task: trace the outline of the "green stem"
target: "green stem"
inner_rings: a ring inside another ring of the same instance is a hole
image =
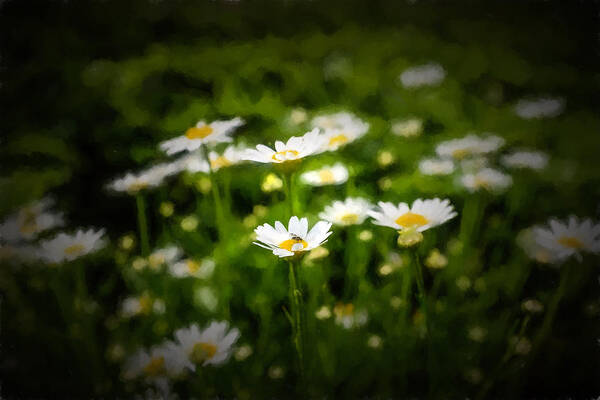
[[[149,253],[150,246],[149,245],[149,237],[147,221],[146,216],[145,205],[145,201],[144,197],[142,193],[138,193],[136,196],[137,213],[138,221],[138,227],[140,239],[142,255],[146,257]]]
[[[566,265],[562,267],[559,285],[547,308],[542,325],[537,335],[534,340],[530,357],[530,361],[534,360],[550,332],[561,300],[564,296],[567,288],[569,279],[570,265]]]
[[[293,183],[294,176],[293,172],[287,172],[283,174],[286,193],[286,198],[288,205],[289,217],[295,215],[294,199],[293,194],[294,194],[293,189]]]
[[[208,164],[208,170],[209,176],[211,183],[211,191],[213,196],[213,200],[215,208],[215,214],[217,231],[219,235],[219,239],[223,237],[223,214],[222,203],[220,194],[214,172],[211,167],[208,148],[205,144],[201,146],[204,157]]]
[[[434,353],[432,341],[432,337],[433,331],[432,327],[431,314],[427,299],[424,282],[422,267],[418,254],[418,247],[414,247],[411,249],[413,261],[412,263],[417,284],[418,292],[418,297],[424,315],[426,326],[427,352],[427,360],[430,379],[429,390],[430,396],[435,393],[435,387],[437,383],[436,375],[435,371],[436,367],[435,363],[433,359]]]
[[[292,340],[297,354],[301,385],[301,389],[304,390],[305,386],[305,372],[304,368],[305,364],[304,352],[305,344],[305,331],[304,327],[305,323],[302,293],[300,289],[298,275],[299,261],[297,259],[289,261],[290,300],[290,304],[292,312],[292,322],[293,336]]]

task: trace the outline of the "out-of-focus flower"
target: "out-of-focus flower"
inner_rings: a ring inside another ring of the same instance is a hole
[[[310,251],[304,260],[306,263],[310,265],[316,260],[327,257],[329,255],[329,251],[324,247],[319,246]]]
[[[222,154],[212,151],[209,153],[210,165],[213,171],[219,170],[219,169],[235,165],[241,162],[243,158],[243,154],[246,152],[247,148],[237,145],[228,145]]]
[[[501,158],[501,162],[505,167],[512,168],[528,168],[536,170],[540,170],[546,167],[548,161],[548,157],[545,153],[537,151],[517,151],[510,154],[505,155]]]
[[[119,192],[126,192],[132,196],[142,190],[160,186],[166,178],[176,173],[180,170],[178,165],[173,163],[162,163],[149,168],[148,169],[137,174],[131,173],[127,173],[121,178],[116,179],[108,185],[109,189]]]
[[[202,194],[206,194],[210,192],[212,187],[212,183],[210,178],[207,176],[201,176],[196,180],[195,185],[196,189],[200,191]]]
[[[386,150],[379,152],[378,156],[377,157],[378,164],[382,167],[386,167],[390,165],[394,162],[394,157],[392,153]]]
[[[562,221],[552,218],[548,222],[548,226],[537,226],[532,228],[535,242],[539,246],[547,250],[551,253],[553,262],[558,262],[563,261],[571,256],[581,259],[582,252],[595,253],[600,252],[600,224],[594,224],[591,219],[587,218],[581,220],[575,216],[570,216],[568,220]]]
[[[464,275],[459,277],[458,277],[455,282],[458,288],[463,291],[466,291],[471,288],[472,284],[470,278]]]
[[[185,259],[169,265],[169,270],[172,275],[179,278],[192,277],[200,279],[208,279],[214,271],[215,263],[212,259],[207,258],[200,262],[193,259]]]
[[[274,380],[281,379],[285,374],[285,370],[280,366],[271,366],[268,370],[268,377]]]
[[[50,208],[54,206],[54,201],[50,198],[45,198],[22,208],[13,214],[9,215],[0,225],[0,241],[12,243],[24,240],[32,240],[40,233],[53,228],[62,226],[64,221],[61,213],[56,213],[50,212]]]
[[[303,123],[307,120],[308,116],[306,111],[302,108],[295,108],[290,111],[289,121],[294,125],[298,125]]]
[[[386,191],[392,188],[393,183],[391,178],[386,176],[387,177],[382,177],[377,183],[381,190]]]
[[[469,157],[491,153],[496,151],[503,146],[505,140],[497,136],[491,135],[483,138],[476,135],[471,134],[467,136],[459,139],[453,139],[439,143],[436,147],[436,152],[440,158],[453,158],[459,160]]]
[[[37,252],[37,256],[44,261],[51,263],[60,263],[64,261],[71,261],[88,254],[96,251],[104,247],[107,243],[104,237],[105,229],[96,230],[92,229],[84,230],[80,229],[76,233],[72,235],[64,233],[60,233],[53,238],[41,242]]]
[[[324,221],[318,221],[308,233],[308,222],[307,218],[300,219],[296,216],[292,216],[289,221],[288,229],[279,221],[275,221],[275,228],[266,223],[254,229],[258,239],[254,244],[272,251],[274,255],[281,257],[287,257],[307,251],[319,246],[324,243],[332,232],[330,230],[332,223]]]
[[[302,181],[306,184],[314,186],[337,185],[346,182],[348,179],[349,174],[347,169],[342,163],[337,163],[332,166],[325,166],[317,170],[304,172],[300,177]]]
[[[329,319],[331,316],[331,309],[327,306],[324,305],[318,309],[315,313],[316,318],[320,320],[322,320]]]
[[[184,135],[165,141],[160,144],[160,148],[169,155],[184,151],[195,151],[203,144],[213,144],[233,141],[229,134],[245,123],[241,118],[237,117],[230,120],[214,121],[208,124],[204,121],[200,121],[193,127],[188,129]]]
[[[157,269],[165,265],[171,264],[178,260],[182,256],[183,252],[179,247],[172,245],[166,247],[158,249],[154,251],[149,255],[148,260],[149,267],[152,269]]]
[[[470,328],[468,332],[468,336],[470,340],[477,342],[483,342],[487,334],[487,330],[483,328],[480,326],[475,326],[471,328]]]
[[[397,240],[397,244],[401,247],[411,247],[416,245],[422,241],[424,237],[422,233],[418,230],[416,226],[412,226],[401,230],[399,233]]]
[[[464,373],[465,379],[471,383],[473,384],[477,384],[481,382],[483,378],[483,374],[481,370],[478,368],[468,368]]]
[[[368,215],[367,212],[373,207],[367,199],[347,197],[344,201],[334,201],[332,204],[325,207],[324,211],[319,214],[319,218],[330,222],[336,225],[345,226],[362,224]]]
[[[210,172],[209,165],[204,156],[199,152],[191,152],[193,153],[186,154],[174,160],[172,164],[178,172],[185,171],[192,173],[206,173]]]
[[[166,218],[170,217],[174,212],[174,205],[171,201],[160,202],[159,211],[162,216]]]
[[[536,99],[525,99],[518,101],[515,107],[515,113],[520,117],[524,119],[533,119],[551,117],[555,117],[559,115],[563,112],[565,105],[564,99],[558,98],[543,97]]]
[[[497,193],[505,190],[512,185],[512,180],[511,176],[491,168],[485,168],[474,173],[467,173],[461,177],[461,184],[470,192],[475,192],[483,189],[488,191]]]
[[[436,248],[431,251],[425,261],[425,265],[429,268],[434,269],[441,269],[446,267],[448,263],[448,259]]]
[[[123,236],[119,239],[119,247],[124,250],[127,251],[132,250],[136,243],[135,236],[131,234],[128,234]]]
[[[121,304],[120,311],[121,318],[130,318],[139,315],[148,315],[152,313],[161,314],[165,312],[165,306],[163,300],[150,296],[147,292],[138,297],[126,297]]]
[[[383,341],[381,337],[377,335],[372,335],[368,338],[367,342],[367,346],[373,349],[378,349],[382,347]]]
[[[427,175],[446,175],[450,174],[454,171],[455,167],[453,161],[448,159],[424,159],[419,162],[419,170],[422,174]]]
[[[462,159],[460,161],[460,167],[464,173],[475,173],[483,169],[488,167],[489,163],[488,157],[484,155],[475,156],[470,158]]]
[[[391,132],[395,135],[407,138],[415,137],[420,136],[423,130],[423,121],[417,118],[411,118],[403,120],[399,120],[392,122],[391,128]]]
[[[181,229],[182,229],[187,232],[191,232],[197,229],[199,222],[197,216],[193,215],[189,215],[182,219],[180,223]]]
[[[282,189],[283,185],[283,182],[276,174],[272,173],[268,173],[270,174],[266,175],[261,185],[261,189],[265,192],[268,193]]]
[[[199,306],[211,312],[215,311],[218,305],[219,301],[217,296],[214,290],[210,287],[205,286],[198,288],[194,291],[194,302]]]
[[[534,233],[533,228],[534,227],[525,229],[518,233],[516,241],[529,257],[539,262],[544,264],[553,263],[557,261],[555,253],[551,251],[537,243]]]
[[[402,230],[415,227],[418,232],[422,232],[430,228],[440,225],[453,218],[457,215],[449,200],[441,200],[436,198],[427,200],[418,199],[414,201],[410,208],[407,203],[400,203],[396,206],[389,202],[378,202],[379,210],[370,210],[367,214],[374,219],[373,223],[377,225],[387,226],[398,230]]]
[[[397,296],[392,296],[390,299],[390,305],[393,309],[397,310],[398,309],[404,305],[404,303],[403,299]]]
[[[373,234],[371,230],[365,229],[366,230],[362,230],[359,234],[359,239],[366,242],[372,240],[373,236]]]
[[[255,149],[247,149],[242,156],[242,159],[252,161],[263,163],[276,163],[274,164],[291,163],[296,164],[306,157],[317,153],[321,147],[324,140],[320,134],[318,129],[314,129],[300,137],[292,137],[285,143],[278,141],[275,142],[275,150],[261,144],[257,145]]]
[[[530,340],[528,338],[524,337],[518,337],[514,336],[516,337],[511,338],[511,343],[514,347],[515,354],[526,355],[530,352],[532,348],[532,344]]]
[[[539,301],[535,299],[527,299],[522,302],[521,306],[524,311],[534,314],[535,313],[540,313],[542,312],[544,308],[543,304]]]
[[[178,329],[174,334],[177,343],[182,349],[187,359],[186,366],[195,372],[196,364],[207,365],[220,365],[226,362],[229,358],[233,350],[233,346],[240,336],[240,331],[236,328],[229,329],[229,325],[226,321],[218,322],[212,321],[208,327],[201,331],[197,324],[193,324],[187,328]]]
[[[132,380],[138,378],[144,378],[144,380],[155,383],[161,380],[166,380],[180,375],[183,371],[186,364],[186,360],[180,348],[174,343],[168,341],[160,345],[155,346],[148,350],[140,349],[126,360],[122,373],[123,378],[127,380]]]
[[[399,79],[402,85],[407,88],[415,88],[425,86],[433,86],[438,85],[445,79],[446,73],[445,69],[440,64],[434,63],[429,63],[427,64],[421,65],[409,68],[403,71],[399,77]]]
[[[241,346],[234,352],[234,358],[238,361],[243,361],[247,359],[248,357],[252,355],[253,351],[252,347],[250,345],[246,344]]]
[[[334,151],[345,145],[350,143],[362,137],[369,130],[369,124],[352,114],[344,112],[333,114],[315,117],[312,122],[313,127],[319,128],[324,131],[322,135],[324,139],[322,143],[322,151]]]
[[[368,313],[364,310],[355,310],[354,305],[350,303],[346,304],[340,302],[335,305],[334,310],[335,320],[336,324],[343,326],[345,329],[349,329],[362,326],[367,323],[368,317]]]

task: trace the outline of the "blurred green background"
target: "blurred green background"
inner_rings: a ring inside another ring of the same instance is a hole
[[[234,1],[4,1],[0,7],[2,137],[0,151],[0,215],[51,192],[71,226],[105,226],[112,240],[135,230],[135,204],[130,197],[108,194],[105,184],[128,170],[138,170],[167,157],[158,150],[158,143],[179,134],[197,121],[242,116],[248,123],[235,137],[253,145],[304,133],[306,128],[289,124],[290,110],[300,107],[312,114],[347,109],[369,122],[372,128],[361,143],[307,162],[307,168],[342,159],[351,168],[355,193],[377,200],[410,201],[418,197],[450,197],[460,213],[465,196],[450,182],[417,174],[417,161],[432,154],[436,142],[473,132],[493,132],[505,138],[509,147],[531,147],[550,153],[552,165],[537,177],[514,175],[516,191],[489,200],[475,259],[469,263],[451,262],[440,279],[445,294],[439,324],[446,328],[438,362],[445,375],[441,386],[450,398],[481,394],[481,383],[469,377],[475,367],[487,379],[501,358],[524,296],[546,297],[556,284],[555,273],[531,264],[513,242],[518,230],[569,213],[597,218],[600,195],[600,150],[598,1],[553,2],[255,1]],[[286,322],[280,311],[287,294],[286,274],[277,272],[274,258],[244,243],[252,229],[241,222],[261,204],[270,207],[268,216],[254,215],[258,224],[286,218],[280,196],[261,193],[260,182],[271,169],[255,165],[219,175],[231,184],[231,237],[216,246],[210,197],[196,189],[194,176],[182,176],[149,196],[151,230],[156,247],[174,240],[190,254],[229,260],[215,278],[220,303],[229,308],[208,311],[192,306],[197,284],[179,290],[176,281],[150,275],[140,279],[123,270],[134,255],[105,254],[91,260],[88,278],[97,305],[94,342],[101,350],[93,370],[87,354],[77,352],[77,334],[56,317],[56,308],[45,289],[48,269],[2,266],[2,394],[7,398],[101,397],[132,396],[119,379],[119,363],[103,355],[116,342],[131,350],[188,323],[227,315],[242,331],[242,342],[252,344],[255,357],[242,364],[231,363],[202,377],[205,391],[191,385],[180,393],[247,398],[283,397],[295,383]],[[369,308],[372,323],[364,334],[343,336],[333,324],[317,328],[325,362],[314,379],[315,391],[331,398],[424,396],[423,354],[413,327],[389,336],[389,302],[399,283],[376,274],[393,242],[392,235],[366,225],[377,237],[347,256],[346,247],[360,231],[336,232],[328,245],[331,257],[306,277],[308,286],[329,282],[332,298],[310,298],[312,313],[324,303],[352,300]],[[517,395],[524,398],[598,395],[600,354],[595,338],[600,337],[597,271],[593,261],[585,265],[579,292],[567,301],[544,355],[525,371],[517,360],[490,393],[500,398]],[[109,322],[126,294],[158,289],[167,304],[167,317],[117,324]],[[567,111],[557,119],[522,120],[513,113],[514,103],[525,96],[565,97]],[[405,68],[430,62],[441,63],[448,73],[444,83],[436,88],[408,90],[395,82]],[[313,217],[331,200],[341,198],[346,191],[302,189],[302,211]],[[417,117],[426,122],[422,137],[412,140],[390,135],[390,120]],[[343,257],[360,260],[365,276],[361,290],[344,294]],[[457,233],[458,221],[431,238],[422,252],[435,247],[452,252],[445,244]],[[192,213],[212,228],[194,235],[180,231],[179,220]],[[377,333],[390,347],[378,352],[363,348],[366,336]],[[472,325],[486,326],[487,342],[473,343],[464,336]],[[168,221],[156,211],[165,199],[176,203],[176,215]],[[382,149],[391,152],[396,162],[387,167],[374,162]],[[290,378],[272,379],[266,371],[273,365],[284,366]],[[474,285],[470,291],[459,291],[452,283],[464,275]]]

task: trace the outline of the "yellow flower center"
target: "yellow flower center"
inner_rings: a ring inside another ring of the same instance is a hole
[[[348,137],[344,134],[338,134],[338,135],[331,137],[328,144],[330,148],[333,148],[338,147],[348,142]]]
[[[226,167],[232,165],[232,164],[228,159],[223,156],[219,156],[215,159],[211,161],[211,168],[214,169],[218,169],[224,167]]]
[[[319,171],[319,177],[322,183],[334,183],[335,181],[335,177],[331,170],[323,170]]]
[[[338,303],[334,308],[334,312],[338,317],[352,316],[354,312],[354,305],[352,304],[348,304]]]
[[[151,377],[160,375],[164,373],[165,371],[165,362],[164,357],[160,356],[161,357],[156,357],[152,358],[150,362],[144,367],[144,372],[147,376],[151,376]]]
[[[64,252],[66,255],[75,256],[80,254],[84,251],[85,247],[84,245],[80,244],[74,244],[65,248]]]
[[[205,125],[201,127],[193,127],[188,129],[185,134],[186,137],[191,140],[197,139],[201,139],[205,138],[214,132],[210,125]]]
[[[145,189],[148,187],[148,183],[143,181],[137,181],[128,186],[128,191],[131,192],[137,192],[141,190]]]
[[[452,152],[452,157],[458,160],[460,160],[464,158],[470,154],[470,151],[467,149],[457,149]]]
[[[272,159],[276,161],[282,162],[296,159],[298,156],[298,151],[294,150],[286,150],[284,151],[276,152],[276,153],[272,155]]]
[[[297,237],[292,238],[284,241],[279,244],[279,248],[285,249],[289,251],[292,251],[292,247],[297,244],[301,244],[303,249],[307,247],[308,243],[301,238]],[[300,251],[302,250],[298,250],[296,251]]]
[[[356,224],[358,221],[358,215],[353,213],[347,213],[349,214],[345,214],[340,217],[340,221],[344,224],[349,225]]]
[[[24,234],[31,234],[35,233],[38,229],[38,224],[37,226],[36,220],[37,214],[28,209],[24,210],[23,217],[23,221],[20,227],[20,232]]]
[[[217,350],[217,346],[211,343],[203,342],[197,342],[193,347],[190,357],[194,362],[199,363],[203,362],[212,358],[216,354]]]
[[[150,296],[146,295],[142,295],[139,299],[139,302],[140,312],[144,314],[148,314],[152,311],[153,305],[153,300]]]
[[[186,263],[186,265],[190,274],[194,274],[198,272],[200,270],[201,266],[201,264],[194,260],[187,260]]]
[[[410,212],[408,212],[400,216],[394,221],[399,225],[405,228],[414,227],[418,227],[426,225],[430,221],[422,215]]]
[[[148,259],[150,266],[150,267],[155,269],[159,267],[165,263],[166,261],[164,254],[160,253],[156,253],[158,254],[151,254]]]
[[[558,243],[566,247],[574,249],[580,249],[584,247],[584,245],[582,241],[575,237],[569,237],[565,236],[558,239]]]
[[[491,185],[489,181],[483,178],[479,177],[475,177],[474,183],[475,185],[475,187],[487,189],[491,189]]]

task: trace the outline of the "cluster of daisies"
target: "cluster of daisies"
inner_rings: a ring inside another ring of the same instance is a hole
[[[122,376],[125,380],[134,381],[142,381],[166,390],[171,380],[184,378],[187,373],[195,372],[198,367],[218,366],[224,363],[230,358],[235,344],[241,335],[237,328],[231,328],[227,322],[220,322],[214,321],[202,330],[197,324],[193,324],[188,327],[179,329],[174,332],[174,340],[167,340],[148,349],[142,348],[135,352],[125,361]]]
[[[480,136],[471,134],[462,138],[445,141],[438,144],[435,150],[437,158],[426,158],[421,160],[418,167],[421,174],[438,176],[449,175],[459,170],[461,175],[457,177],[458,184],[469,192],[474,192],[482,190],[494,193],[503,192],[512,185],[513,179],[508,173],[504,172],[493,165],[496,153],[504,146],[504,139],[494,135],[486,135]],[[539,171],[545,169],[548,163],[548,156],[540,151],[525,149],[519,149],[499,156],[499,163],[505,168],[518,170],[529,169]]]
[[[54,200],[50,198],[45,198],[25,206],[8,216],[0,225],[0,247],[4,258],[14,258],[26,261],[39,261],[53,265],[71,261],[102,249],[106,244],[104,229],[78,229],[71,233],[55,231],[64,226],[64,218],[62,213],[53,211]]]

